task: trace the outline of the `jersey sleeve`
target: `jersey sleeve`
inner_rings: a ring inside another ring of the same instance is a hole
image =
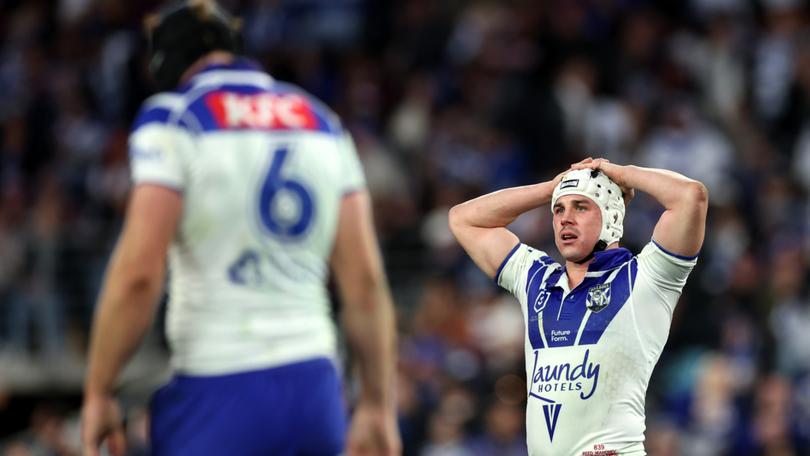
[[[680,293],[684,286],[688,277],[695,265],[697,260],[697,256],[688,257],[675,254],[668,251],[662,247],[653,239],[642,251],[638,258],[638,265],[640,270],[653,284],[662,289],[674,292]]]
[[[351,136],[348,132],[344,131],[338,138],[338,152],[340,155],[341,176],[342,176],[341,188],[344,195],[365,188],[366,184],[362,166],[358,156],[354,142]]]
[[[171,107],[164,102],[147,101],[138,116],[129,137],[129,153],[131,177],[134,184],[151,183],[165,186],[183,191],[186,185],[186,158],[193,147],[193,141],[189,132],[177,122],[173,122]]]
[[[549,265],[553,263],[553,259],[544,252],[533,248],[519,242],[512,250],[503,261],[496,274],[495,280],[498,285],[520,299],[525,298],[529,272],[533,265],[539,263],[545,266]]]
[[[685,257],[669,252],[652,240],[637,257],[637,272],[632,294],[633,298],[633,313],[642,349],[651,362],[657,360],[665,345],[675,309],[686,281],[696,262],[697,257]]]

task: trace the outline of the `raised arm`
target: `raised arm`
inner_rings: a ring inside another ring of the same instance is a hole
[[[574,168],[585,168],[600,169],[617,184],[623,188],[634,189],[647,193],[657,200],[665,209],[654,229],[653,238],[658,245],[670,253],[683,256],[696,256],[703,244],[708,204],[708,193],[706,187],[700,182],[671,171],[633,166],[623,166],[610,163],[606,160],[597,159],[590,162],[575,165]]]
[[[366,191],[359,191],[345,197],[341,205],[337,235],[331,263],[343,303],[343,325],[350,347],[358,362],[361,384],[360,399],[354,410],[347,446],[348,455],[374,454],[387,456],[400,454],[401,446],[397,428],[394,395],[394,380],[396,364],[396,333],[394,309],[374,231],[369,197]]]
[[[562,172],[552,180],[537,184],[500,190],[454,206],[449,212],[449,224],[452,232],[461,245],[481,270],[490,277],[494,277],[504,259],[519,241],[518,237],[505,227],[511,223],[521,214],[530,210],[550,203],[554,188],[562,177]]]

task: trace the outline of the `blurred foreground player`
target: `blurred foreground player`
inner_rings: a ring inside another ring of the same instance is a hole
[[[527,326],[525,348],[528,397],[527,408],[527,439],[529,454],[547,456],[644,456],[645,398],[649,378],[667,339],[673,311],[703,242],[708,201],[706,189],[701,183],[669,171],[611,164],[603,159],[586,159],[549,182],[498,191],[472,200],[450,209],[450,222],[453,233],[478,266],[499,284],[519,299]],[[651,241],[637,256],[617,245],[622,235],[626,200],[631,198],[635,189],[649,194],[665,208],[655,227]],[[555,243],[566,264],[560,265],[545,253],[525,245],[506,227],[521,214],[547,204],[551,205]]]
[[[395,331],[393,307],[374,233],[368,195],[353,143],[333,113],[298,88],[272,79],[254,64],[237,56],[239,39],[232,19],[211,1],[192,1],[174,6],[147,20],[151,49],[150,71],[162,92],[144,103],[130,136],[131,167],[134,184],[125,224],[108,269],[93,327],[82,417],[82,436],[85,455],[95,455],[105,440],[113,454],[122,454],[124,445],[119,408],[113,394],[116,378],[150,326],[164,280],[166,255],[171,273],[167,328],[176,376],[153,396],[150,434],[153,455],[271,455],[398,454],[400,446],[392,394],[395,359]],[[343,327],[358,364],[361,387],[348,434],[340,377],[335,367],[336,337],[326,285],[331,265],[343,302]]]

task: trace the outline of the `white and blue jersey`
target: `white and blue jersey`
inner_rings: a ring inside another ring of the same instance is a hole
[[[623,247],[597,252],[582,283],[571,291],[564,268],[542,251],[518,244],[504,261],[496,277],[497,283],[519,299],[526,324],[525,356],[528,394],[527,411],[527,442],[530,454],[546,456],[605,456],[644,455],[645,397],[650,376],[667,340],[674,309],[687,278],[696,262],[696,257],[683,257],[668,252],[653,241],[636,257]]]
[[[366,185],[353,143],[333,113],[297,87],[275,80],[248,61],[238,60],[232,64],[207,66],[178,91],[158,94],[145,102],[130,135],[130,160],[133,183],[166,186],[183,194],[183,214],[169,252],[170,282],[167,328],[175,379],[155,395],[153,406],[153,438],[155,454],[335,454],[342,450],[346,418],[335,366],[337,340],[326,284],[342,198]]]
[[[169,187],[183,193],[183,217],[169,251],[170,285],[167,328],[174,370],[186,374],[223,374],[280,365],[321,356],[335,356],[336,336],[325,285],[342,196],[365,186],[355,148],[334,114],[296,87],[273,79],[244,60],[234,64],[207,67],[178,92],[158,94],[145,102],[129,139],[133,184],[150,183]]]

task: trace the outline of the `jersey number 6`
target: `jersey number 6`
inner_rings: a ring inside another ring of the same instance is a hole
[[[285,161],[288,157],[289,150],[285,145],[275,151],[269,170],[261,186],[259,198],[259,213],[261,222],[271,235],[286,240],[296,240],[305,235],[313,220],[314,204],[310,191],[300,182],[292,178],[285,178],[282,174],[282,169]]]

